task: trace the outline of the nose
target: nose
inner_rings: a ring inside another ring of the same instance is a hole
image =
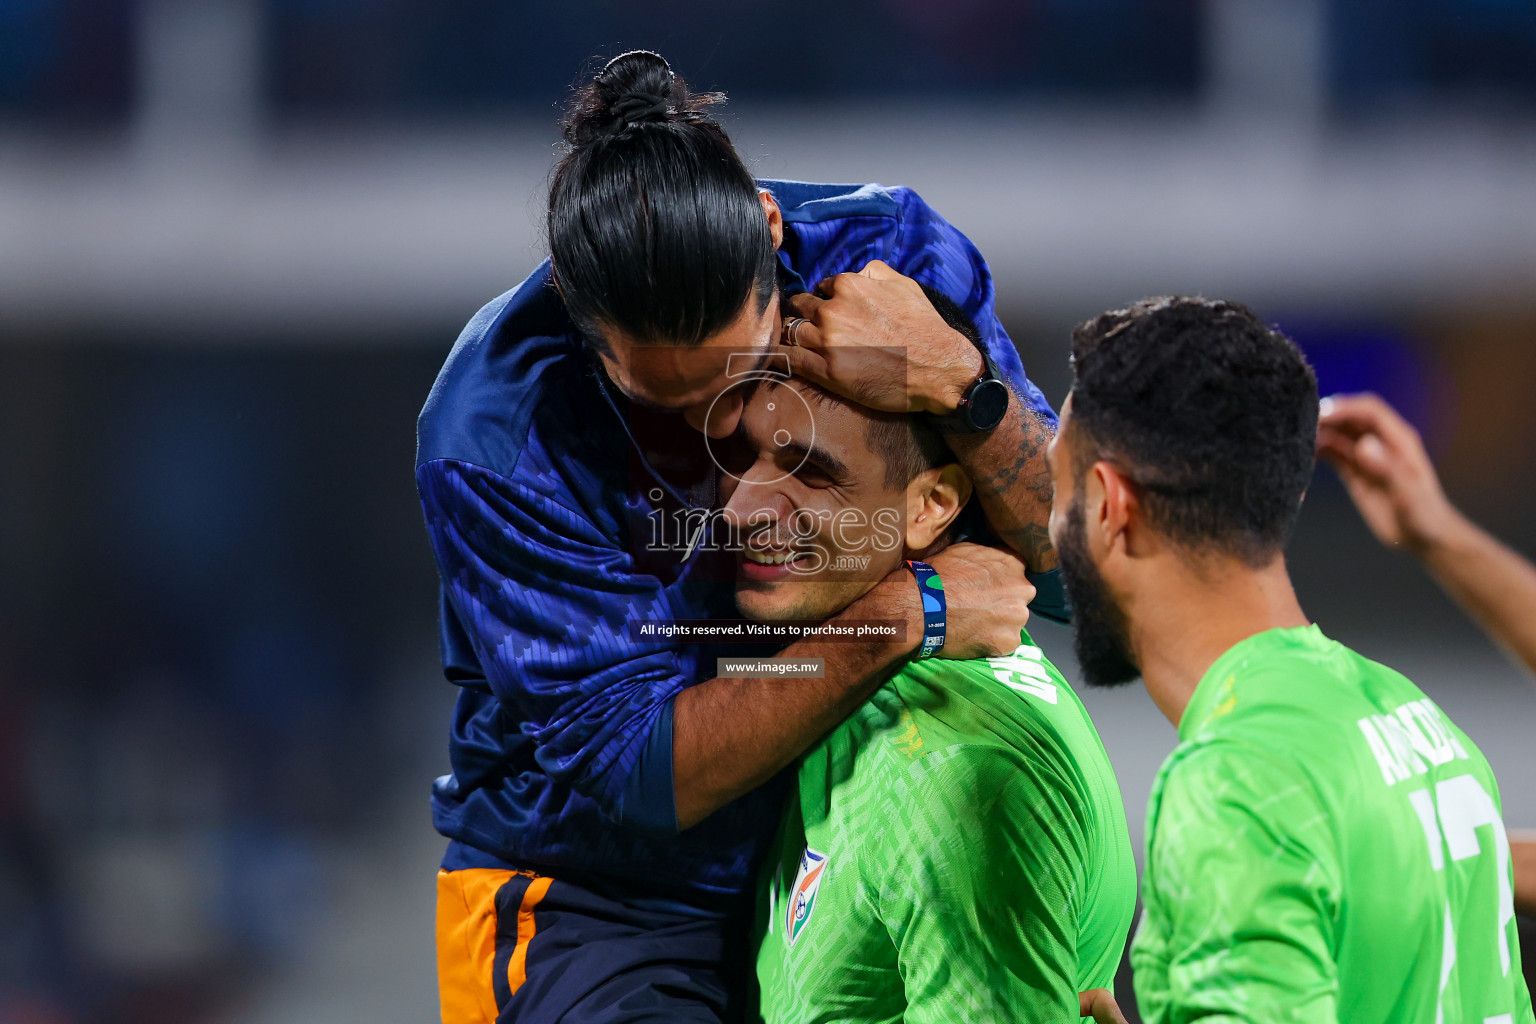
[[[684,411],[684,418],[689,425],[713,439],[722,439],[729,436],[736,430],[745,404],[736,388],[716,399],[687,407]]]
[[[783,493],[775,484],[779,475],[771,462],[758,462],[748,469],[738,481],[733,481],[731,491],[722,512],[722,517],[732,530],[755,530],[784,516],[788,510],[788,503]]]

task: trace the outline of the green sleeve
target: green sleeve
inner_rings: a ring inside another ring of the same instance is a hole
[[[1143,890],[1146,912],[1132,955],[1139,1004],[1159,1011],[1148,1019],[1174,1024],[1187,1021],[1337,1024],[1338,972],[1332,951],[1340,890],[1340,871],[1328,814],[1314,787],[1295,764],[1249,747],[1220,741],[1193,751],[1171,770],[1152,810],[1155,821]]]
[[[1079,1021],[1076,987],[1079,895],[1085,886],[1085,839],[1075,800],[1054,773],[1024,757],[989,747],[956,747],[927,754],[912,770],[924,774],[890,823],[903,837],[887,846],[890,858],[880,892],[880,912],[895,945],[907,1003],[906,1024]]]

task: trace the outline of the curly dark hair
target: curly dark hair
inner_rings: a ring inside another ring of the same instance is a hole
[[[1100,458],[1116,463],[1137,485],[1151,524],[1174,541],[1195,549],[1215,549],[1258,567],[1271,559],[1288,541],[1313,469],[1319,397],[1314,373],[1296,344],[1239,303],[1184,297],[1147,299],[1126,309],[1106,312],[1076,327],[1071,340],[1075,378],[1071,412],[1074,460],[1080,474]]]

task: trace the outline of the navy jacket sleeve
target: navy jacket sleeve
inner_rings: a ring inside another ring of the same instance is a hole
[[[814,289],[821,280],[844,272],[855,272],[876,258],[904,274],[949,296],[977,324],[986,349],[1026,406],[1054,430],[1058,418],[1038,388],[1027,377],[1018,352],[996,316],[994,282],[984,258],[968,238],[934,210],[915,192],[905,187],[831,185],[769,179],[760,183],[779,203],[787,231],[781,256],[796,288]]]
[[[487,685],[534,743],[537,762],[549,777],[594,800],[608,818],[647,831],[677,831],[671,756],[671,699],[687,684],[671,648],[632,638],[629,623],[674,617],[665,589],[655,577],[636,572],[629,556],[585,517],[528,485],[465,462],[439,458],[417,467],[418,488],[443,585],[445,602],[483,670]]]
[[[901,261],[896,269],[943,292],[957,302],[977,326],[990,355],[1011,384],[1023,404],[1054,432],[1058,417],[1040,390],[1028,379],[1017,350],[997,317],[995,305],[995,291],[989,268],[972,242],[909,189],[898,188],[890,190],[901,211],[900,243],[897,249]],[[1071,622],[1071,610],[1058,569],[1028,575],[1038,592],[1030,607],[1034,613],[1064,624]]]
[[[994,285],[990,269],[973,243],[910,189],[899,187],[889,190],[901,213],[893,266],[901,272],[944,293],[960,305],[977,326],[987,350],[1025,406],[1031,410],[1054,432],[1058,418],[1041,391],[1029,380],[1017,350],[997,316]]]

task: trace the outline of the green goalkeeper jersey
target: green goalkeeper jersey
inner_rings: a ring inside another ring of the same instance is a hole
[[[804,758],[798,770],[798,784],[762,873],[758,965],[762,1016],[771,1024],[827,1022],[1076,1022],[1079,990],[1111,986],[1134,910],[1135,872],[1119,788],[1103,745],[1077,696],[1027,636],[1012,656],[974,661],[929,660],[910,663]]]
[[[1150,797],[1143,899],[1146,909],[1131,950],[1136,994],[1146,1024],[1185,1022],[1319,1022],[1353,1024],[1531,1024],[1533,1011],[1520,966],[1507,841],[1493,772],[1473,743],[1408,679],[1351,651],[1311,627],[1267,631],[1237,644],[1214,663],[1197,687],[1179,725],[1180,743],[1163,766]]]

